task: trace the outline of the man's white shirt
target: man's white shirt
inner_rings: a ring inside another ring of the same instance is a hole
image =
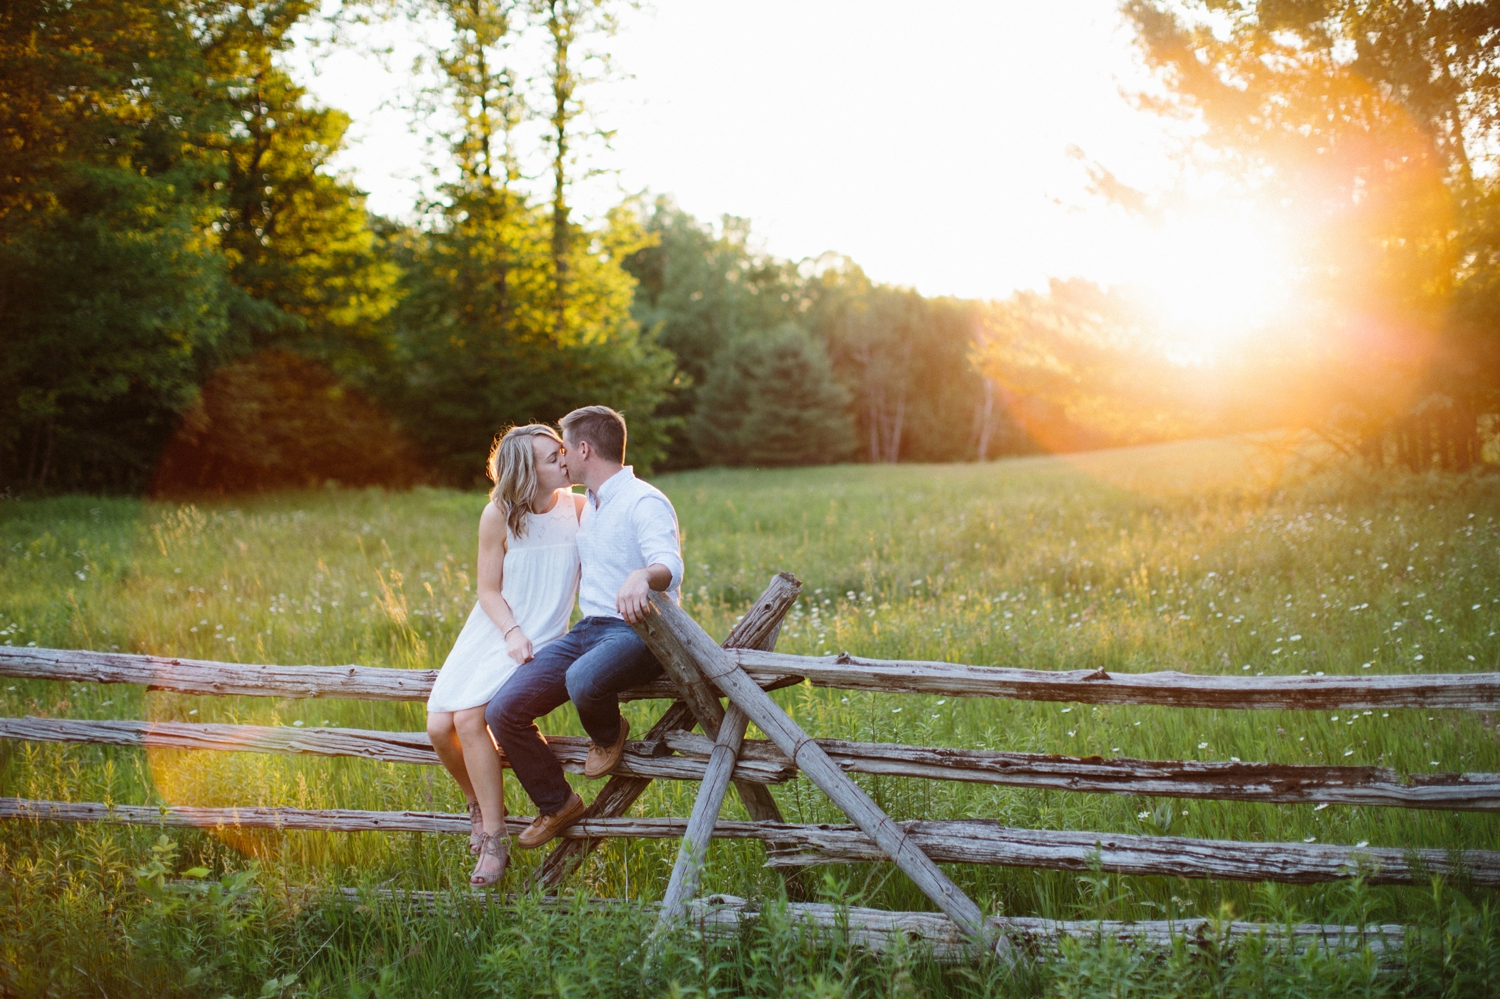
[[[680,551],[680,536],[674,508],[663,492],[635,477],[632,466],[626,466],[586,497],[577,537],[582,568],[579,592],[580,609],[584,617],[621,617],[616,606],[617,595],[630,573],[657,563],[669,568],[672,577],[666,594],[679,603],[684,566]]]

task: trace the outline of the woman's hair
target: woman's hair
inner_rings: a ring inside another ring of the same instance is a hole
[[[517,537],[524,536],[527,528],[525,514],[530,512],[537,486],[533,438],[543,436],[549,437],[561,444],[561,438],[552,427],[542,424],[531,424],[511,428],[495,439],[488,457],[486,471],[494,485],[489,498],[503,514],[511,534]]]

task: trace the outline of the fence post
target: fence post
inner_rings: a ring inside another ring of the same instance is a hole
[[[731,704],[725,713],[680,848],[658,918],[658,930],[677,920],[685,910],[685,904],[696,895],[712,835],[738,754],[741,748],[749,718],[738,705]]]
[[[678,656],[660,657],[664,667],[683,694],[684,702],[692,706],[705,733],[716,739],[672,873],[657,924],[658,932],[680,917],[685,910],[685,903],[695,896],[713,832],[749,720],[743,711],[732,703],[726,711],[719,706],[719,694],[695,664]],[[736,785],[753,819],[768,821],[783,821],[768,787],[741,782]],[[766,594],[789,591],[793,601],[800,588],[800,581],[784,571],[773,578]],[[802,895],[800,882],[788,881],[788,896]],[[767,640],[775,642],[782,616],[778,616]],[[726,641],[726,648],[740,644]]]
[[[857,824],[914,883],[967,934],[988,944],[992,934],[979,907],[897,826],[757,684],[674,602],[658,593],[651,596],[652,611],[634,627],[673,675],[697,669],[745,712],[789,758]],[[996,947],[1009,957],[1008,943],[997,939]]]

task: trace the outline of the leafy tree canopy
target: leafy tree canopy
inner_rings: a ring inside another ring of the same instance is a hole
[[[1166,86],[1165,95],[1145,100],[1147,106],[1201,126],[1198,148],[1237,182],[1240,190],[1301,235],[1304,313],[1276,333],[1274,352],[1298,373],[1283,386],[1306,390],[1285,412],[1289,420],[1321,429],[1375,455],[1434,391],[1468,412],[1463,452],[1476,453],[1473,414],[1500,402],[1500,300],[1493,277],[1500,237],[1495,221],[1500,79],[1495,70],[1500,43],[1500,5],[1490,2],[1431,3],[1424,0],[1315,0],[1293,3],[1265,0],[1132,0],[1124,8],[1136,27],[1143,52]]]
[[[132,489],[148,481],[161,448],[213,367],[251,350],[285,343],[293,332],[300,349],[331,356],[368,336],[369,321],[390,308],[391,265],[374,259],[369,224],[355,190],[320,171],[343,138],[343,117],[311,106],[271,60],[312,5],[304,0],[272,0],[248,5],[208,0],[22,0],[0,9],[0,139],[6,147],[0,181],[0,468],[8,480],[26,486]]]
[[[855,444],[848,409],[849,393],[836,379],[822,344],[795,324],[787,323],[773,329],[742,334],[719,351],[710,374],[700,388],[698,416],[690,426],[698,452],[713,464],[770,466],[836,463],[847,459]]]

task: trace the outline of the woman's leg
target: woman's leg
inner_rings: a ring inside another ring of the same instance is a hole
[[[459,786],[464,795],[471,822],[469,849],[471,853],[477,855],[480,851],[483,832],[482,818],[462,746],[455,727],[455,716],[453,712],[429,712],[427,725],[429,738],[440,760]]]
[[[490,887],[498,883],[506,870],[508,859],[508,841],[504,821],[503,773],[498,752],[485,723],[486,704],[454,713],[454,724],[462,747],[468,773],[478,799],[483,825],[478,863],[471,877],[471,886]]]
[[[441,762],[458,784],[468,801],[476,801],[475,790],[466,763],[463,749],[455,727],[455,712],[429,712],[427,718],[427,731],[433,747]]]
[[[453,713],[452,718],[473,792],[480,805],[485,832],[503,837],[505,828],[503,773],[500,758],[485,722],[485,704]]]

